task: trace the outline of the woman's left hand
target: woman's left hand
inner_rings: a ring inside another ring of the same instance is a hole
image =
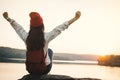
[[[81,12],[79,11],[77,11],[75,15],[75,19],[76,17],[77,19],[81,16]]]

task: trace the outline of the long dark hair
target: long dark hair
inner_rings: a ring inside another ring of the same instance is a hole
[[[27,50],[30,51],[39,50],[44,48],[45,43],[44,34],[43,29],[44,31],[44,25],[43,24],[37,27],[32,27],[31,25],[30,29],[29,34],[26,40],[26,42]]]

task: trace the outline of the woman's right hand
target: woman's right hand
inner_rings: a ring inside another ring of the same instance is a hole
[[[8,22],[12,23],[12,20],[9,18],[8,13],[9,12],[5,12],[4,11],[3,16]]]
[[[5,12],[4,11],[3,16],[6,20],[8,18],[8,14],[9,13]]]

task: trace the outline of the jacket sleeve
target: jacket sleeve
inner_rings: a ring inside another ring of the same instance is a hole
[[[28,33],[24,30],[22,26],[18,24],[15,20],[12,20],[11,24],[10,22],[11,25],[14,29],[21,39],[25,42],[28,35]]]
[[[48,33],[47,38],[48,43],[49,42],[55,38],[63,31],[68,28],[69,24],[68,25],[68,21],[67,21],[62,24],[53,29],[52,31]]]

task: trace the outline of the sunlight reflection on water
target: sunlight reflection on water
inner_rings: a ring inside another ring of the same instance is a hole
[[[71,64],[53,64],[52,70],[51,70],[50,74],[66,75],[73,77],[82,78],[88,77],[93,78],[99,78],[105,80],[120,80],[120,68],[118,67],[110,67],[95,65],[87,65],[79,64],[81,65]],[[22,77],[27,74],[28,74],[26,70],[25,69],[25,64],[21,63],[0,63],[0,80],[16,80]]]

